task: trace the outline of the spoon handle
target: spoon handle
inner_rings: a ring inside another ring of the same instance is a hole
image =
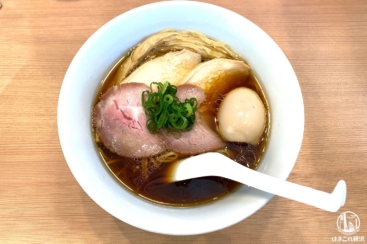
[[[222,154],[216,153],[205,153],[179,162],[173,174],[174,175],[172,181],[177,181],[206,176],[218,176],[230,179],[252,187],[266,192],[303,203],[331,212],[336,212],[340,207],[344,205],[346,198],[346,181],[340,180],[331,194],[308,187],[300,185],[273,177],[245,167],[235,162]]]

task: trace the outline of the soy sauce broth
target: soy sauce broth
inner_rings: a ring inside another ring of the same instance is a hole
[[[134,193],[143,198],[156,203],[173,206],[189,206],[207,203],[214,201],[236,190],[242,184],[220,177],[205,177],[172,183],[165,183],[163,175],[166,174],[170,167],[168,163],[148,163],[148,175],[142,175],[142,159],[138,159],[123,157],[110,152],[102,143],[96,141],[96,145],[102,160],[105,164],[113,176],[125,187]],[[252,169],[257,169],[265,150],[269,133],[270,118],[269,113],[269,107],[263,90],[253,72],[251,72],[246,80],[241,79],[235,74],[224,80],[218,80],[214,90],[210,90],[206,93],[207,97],[199,109],[201,116],[215,132],[217,125],[216,117],[220,103],[228,92],[239,87],[247,87],[257,92],[264,104],[267,111],[266,126],[260,141],[257,146],[245,143],[235,143],[227,142],[225,149],[232,159],[241,164]],[[95,101],[93,107],[98,103],[100,95],[106,92],[108,88],[116,84],[116,76],[120,65],[126,57],[125,55],[111,70],[103,81]]]

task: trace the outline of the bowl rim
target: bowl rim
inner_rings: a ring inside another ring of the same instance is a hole
[[[292,132],[296,131],[295,140],[292,146],[292,155],[288,156],[290,162],[287,168],[283,169],[277,173],[277,177],[286,180],[294,166],[301,147],[304,129],[304,112],[302,95],[299,84],[293,69],[285,55],[274,41],[266,33],[253,23],[244,17],[232,11],[219,6],[207,3],[192,1],[165,1],[144,5],[121,14],[108,22],[96,31],[83,45],[79,50],[73,59],[65,75],[59,96],[57,116],[58,130],[60,142],[66,161],[71,171],[78,182],[84,190],[95,202],[112,215],[121,220],[135,227],[152,232],[173,235],[188,235],[201,234],[219,230],[237,223],[250,216],[264,206],[273,196],[273,195],[252,189],[248,190],[257,201],[256,206],[251,206],[249,213],[238,215],[237,212],[224,221],[215,221],[211,218],[207,219],[208,226],[201,226],[194,223],[192,219],[188,219],[185,223],[187,227],[177,230],[173,227],[167,225],[180,225],[180,221],[176,219],[169,219],[164,221],[172,220],[173,222],[160,223],[155,225],[150,222],[142,222],[141,219],[136,220],[133,216],[127,217],[120,213],[118,208],[105,200],[95,188],[101,186],[106,179],[100,178],[99,185],[92,185],[87,176],[82,174],[73,153],[74,137],[66,132],[70,123],[74,118],[68,114],[68,104],[66,100],[70,97],[70,92],[73,85],[73,76],[78,74],[78,64],[87,57],[90,49],[99,38],[112,29],[122,21],[149,13],[154,13],[161,10],[167,11],[179,8],[183,10],[188,9],[191,11],[204,11],[203,14],[214,13],[219,14],[228,21],[238,21],[246,26],[248,30],[256,31],[264,39],[267,44],[271,46],[269,49],[279,56],[287,72],[292,88],[296,94],[290,99],[296,103],[287,105],[296,107],[300,110],[296,112],[296,128]],[[207,204],[196,207],[191,207],[180,210],[165,206],[159,206],[142,199],[137,199],[137,204],[158,211],[165,212],[168,214],[175,214],[180,211],[184,214],[193,209],[200,209],[194,211],[202,211],[207,206],[212,209],[215,204]],[[284,131],[286,128],[286,124],[274,124],[271,120],[271,127],[281,127]],[[260,169],[263,173],[272,174],[271,169],[264,167]],[[219,201],[230,201],[228,196]],[[81,122],[86,125],[88,120]],[[162,229],[162,226],[167,226],[167,229]],[[89,147],[88,150],[96,150]],[[80,157],[87,157],[87,154]],[[264,158],[269,153],[266,152]],[[193,227],[188,226],[192,223]],[[122,200],[118,198],[114,200]]]

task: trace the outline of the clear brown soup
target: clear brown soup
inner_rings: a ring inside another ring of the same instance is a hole
[[[96,145],[102,159],[106,166],[115,178],[124,186],[134,193],[145,199],[161,204],[175,206],[188,206],[207,203],[214,201],[236,190],[241,184],[221,177],[206,177],[173,183],[166,183],[163,176],[168,173],[169,168],[169,163],[148,164],[148,177],[142,174],[142,160],[133,158],[122,157],[111,152],[103,146],[103,144],[96,141]],[[267,111],[267,123],[261,139],[258,145],[254,145],[243,143],[236,143],[226,142],[226,149],[232,159],[241,164],[252,169],[256,169],[260,162],[266,147],[269,131],[269,107],[263,91],[255,75],[251,72],[246,80],[241,79],[236,74],[223,80],[218,80],[214,90],[208,90],[206,99],[199,109],[201,115],[210,127],[215,131],[216,127],[216,117],[219,105],[225,95],[230,91],[238,87],[247,87],[256,91],[262,100]],[[93,108],[99,101],[99,96],[107,91],[107,89],[116,84],[116,76],[119,65],[127,57],[125,56],[120,60],[108,74],[103,81],[94,103]]]

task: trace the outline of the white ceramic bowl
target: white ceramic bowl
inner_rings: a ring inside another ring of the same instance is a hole
[[[123,53],[149,35],[167,28],[173,28],[181,30],[191,29],[199,31],[228,44],[248,61],[256,72],[262,83],[269,101],[271,113],[271,132],[267,150],[258,170],[281,179],[287,179],[296,161],[302,141],[304,124],[304,113],[302,96],[296,76],[287,58],[273,40],[257,26],[242,16],[220,7],[204,3],[189,1],[171,1],[149,4],[124,13],[110,21],[93,34],[80,49],[72,61],[63,81],[58,104],[58,127],[61,146],[67,162],[73,174],[81,186],[90,197],[105,210],[117,218],[133,226],[152,232],[175,235],[190,235],[211,232],[230,226],[245,219],[257,211],[271,199],[272,195],[244,186],[228,196],[210,204],[184,208],[160,206],[146,201],[129,192],[114,179],[100,160],[92,140],[91,127],[91,107],[102,79]]]

